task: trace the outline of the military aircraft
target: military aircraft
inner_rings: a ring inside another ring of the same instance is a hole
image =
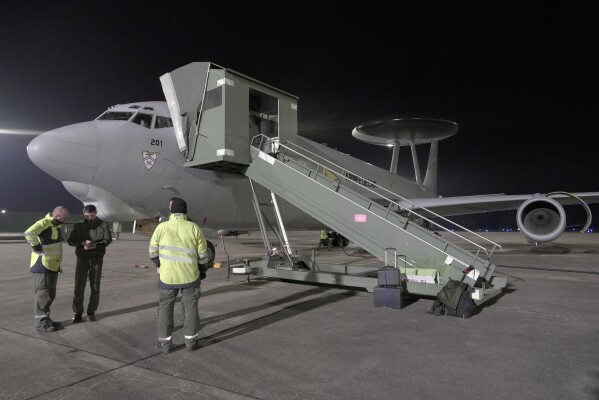
[[[186,199],[189,205],[189,217],[203,227],[207,236],[213,238],[224,234],[258,229],[258,219],[252,201],[254,195],[250,180],[238,171],[185,168],[187,160],[176,135],[177,118],[172,119],[172,112],[164,100],[114,105],[94,120],[61,127],[44,133],[34,138],[27,147],[28,156],[35,165],[62,183],[69,192],[83,203],[96,205],[100,218],[109,221],[129,221],[168,216],[168,200],[175,195]],[[366,189],[375,186],[401,193],[398,210],[426,208],[444,216],[503,210],[518,210],[517,221],[521,232],[529,241],[539,243],[555,240],[565,230],[566,216],[562,205],[580,203],[588,210],[585,202],[599,202],[599,192],[510,195],[499,194],[461,197],[437,197],[437,163],[438,141],[457,133],[457,123],[442,121],[449,130],[431,137],[394,137],[395,150],[391,170],[383,169],[298,135],[298,144],[313,154],[327,159],[345,171],[339,179],[354,180]],[[411,180],[396,174],[397,153],[402,145],[431,144],[425,179],[420,176],[416,152],[412,151],[416,177]],[[322,229],[322,223],[282,200],[279,207],[287,229]],[[376,121],[356,127],[354,137],[365,140],[365,132],[396,124],[427,123],[421,117],[403,121],[399,118]],[[268,191],[257,186],[256,193],[267,221],[275,220]],[[371,143],[389,145],[389,141],[370,137]],[[213,243],[208,244],[213,252]]]

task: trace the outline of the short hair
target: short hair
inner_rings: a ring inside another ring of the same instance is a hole
[[[83,209],[83,213],[90,213],[97,212],[97,210],[95,206],[91,204],[87,205],[85,205]]]
[[[187,212],[187,206],[186,202],[182,199],[180,198],[176,198],[172,201],[170,209],[171,213],[181,213],[186,214]]]
[[[178,200],[181,198],[177,197],[171,197],[168,201],[169,206],[169,210],[170,210],[172,202],[176,200]]]
[[[69,215],[69,212],[65,207],[61,206],[56,206],[51,213],[51,215],[55,216],[57,215],[61,215],[65,216],[65,214],[68,219]]]

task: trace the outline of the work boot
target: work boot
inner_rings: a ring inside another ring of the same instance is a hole
[[[75,314],[73,318],[72,319],[72,323],[75,324],[79,323],[84,322],[82,318],[82,314],[77,314],[79,313]]]
[[[57,330],[52,324],[51,320],[45,320],[37,326],[37,331],[42,332],[52,332],[56,330]]]
[[[64,327],[61,322],[56,322],[50,319],[49,318],[50,324],[56,329],[54,330],[59,330],[64,329]]]
[[[176,347],[172,342],[173,341],[158,341],[157,346],[157,348],[161,350],[164,354],[169,353],[173,351]]]
[[[96,318],[94,313],[90,313],[92,314],[87,314],[87,321],[92,322],[98,321],[97,320],[97,318]]]
[[[186,340],[185,343],[186,349],[189,351],[194,351],[200,347],[198,340],[197,339],[195,340]]]

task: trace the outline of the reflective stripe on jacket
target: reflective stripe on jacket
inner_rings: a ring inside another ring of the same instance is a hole
[[[207,259],[207,244],[201,228],[195,223],[187,220],[186,214],[172,214],[168,220],[158,225],[152,236],[149,247],[149,255],[151,259],[159,258],[160,270],[160,282],[169,285],[183,285],[198,281],[199,277],[198,263],[205,263]]]
[[[35,272],[43,272],[42,267],[50,271],[56,272],[61,270],[60,266],[62,258],[62,237],[60,225],[56,226],[52,223],[53,218],[50,212],[44,218],[39,220],[24,232],[24,236],[28,243],[33,247],[42,245],[42,254],[38,254],[34,251],[32,251],[30,264],[30,268]]]

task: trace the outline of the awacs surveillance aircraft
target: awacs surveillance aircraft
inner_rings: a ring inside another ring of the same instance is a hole
[[[216,232],[259,230],[260,214],[274,224],[279,213],[286,229],[320,229],[327,226],[354,240],[348,226],[331,227],[316,213],[299,210],[290,189],[283,188],[278,209],[273,187],[265,188],[252,170],[252,137],[260,143],[260,158],[271,162],[283,148],[288,153],[301,152],[305,159],[299,163],[334,182],[353,182],[364,196],[372,198],[374,189],[385,190],[385,196],[375,202],[387,205],[390,212],[399,214],[418,213],[420,221],[458,214],[517,209],[517,222],[522,234],[534,243],[553,241],[565,230],[566,218],[562,205],[598,201],[599,192],[510,195],[489,195],[458,197],[439,197],[436,189],[438,141],[457,133],[457,125],[453,122],[419,118],[376,121],[358,126],[354,131],[354,137],[377,144],[395,144],[392,168],[388,171],[303,137],[297,131],[297,98],[246,76],[212,63],[193,63],[160,77],[167,102],[141,102],[112,106],[95,120],[53,129],[34,138],[27,147],[29,158],[41,169],[61,182],[69,192],[83,203],[96,205],[100,217],[109,221],[126,221],[168,216],[168,198],[180,196],[189,202],[189,217],[203,227],[209,236],[217,237]],[[410,146],[416,175],[413,181],[396,174],[399,146]],[[428,164],[424,180],[420,175],[414,145],[430,144]],[[367,211],[355,214],[356,224],[367,218]],[[314,189],[294,187],[302,194]]]

